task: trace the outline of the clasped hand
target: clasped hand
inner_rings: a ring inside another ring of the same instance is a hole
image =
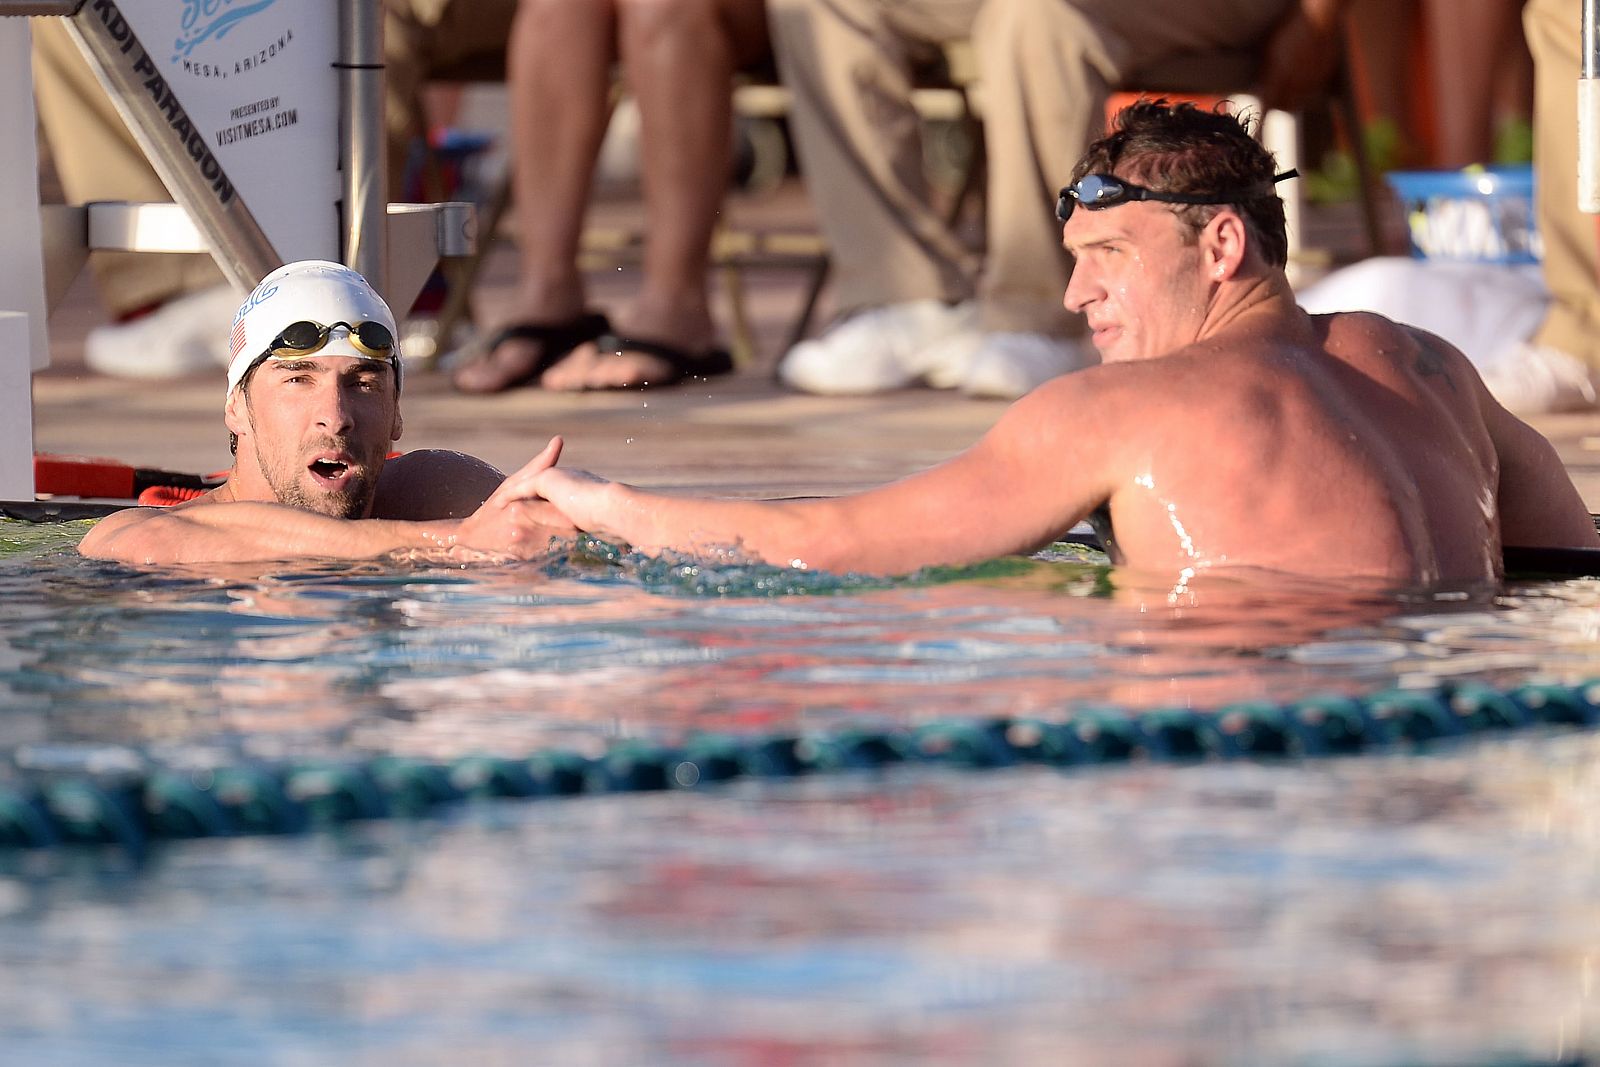
[[[606,531],[599,526],[595,507],[590,503],[595,491],[611,484],[586,472],[556,469],[564,441],[557,435],[533,460],[508,477],[473,514],[461,522],[455,538],[460,545],[490,553],[524,559],[545,555],[552,539],[570,539],[581,529],[605,535]]]

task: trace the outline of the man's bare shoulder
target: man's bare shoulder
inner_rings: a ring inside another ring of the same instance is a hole
[[[1014,403],[996,427],[998,444],[1010,444],[1025,454],[1052,457],[1054,463],[1070,456],[1081,466],[1094,466],[1109,472],[1119,470],[1153,441],[1166,439],[1193,421],[1193,403],[1185,401],[1198,390],[1191,375],[1169,373],[1162,359],[1101,364],[1051,379]]]
[[[504,480],[503,473],[487,462],[465,453],[441,449],[418,449],[385,462],[374,499],[373,518],[423,520],[462,518],[473,513]]]
[[[1076,433],[1083,435],[1089,433],[1089,427],[1121,410],[1125,403],[1135,403],[1141,398],[1151,400],[1169,389],[1170,384],[1162,375],[1152,374],[1144,363],[1119,363],[1096,365],[1048,380],[1014,403],[1007,415],[1015,421],[1035,418],[1058,419],[1065,415],[1071,417]]]
[[[1330,349],[1354,349],[1362,351],[1391,350],[1398,344],[1409,350],[1415,346],[1438,352],[1443,357],[1465,359],[1456,348],[1442,338],[1422,328],[1399,322],[1374,312],[1355,311],[1315,315],[1310,318]]]
[[[1402,371],[1427,384],[1442,385],[1452,394],[1469,395],[1478,391],[1479,377],[1469,359],[1451,343],[1429,331],[1370,312],[1345,312],[1313,317],[1325,331],[1324,349],[1330,355],[1356,367],[1371,372],[1381,368],[1391,368]]]
[[[1031,398],[1037,396],[1053,402],[1080,402],[1087,398],[1113,396],[1126,392],[1157,387],[1170,376],[1167,372],[1167,360],[1172,357],[1161,357],[1160,359],[1105,363],[1098,364],[1051,379],[1027,395]]]

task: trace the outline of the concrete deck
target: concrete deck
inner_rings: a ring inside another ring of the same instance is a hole
[[[406,378],[404,448],[447,447],[476,454],[510,472],[537,451],[557,431],[569,441],[564,462],[636,484],[735,495],[831,494],[876,485],[933,464],[974,442],[1006,406],[922,388],[862,398],[819,398],[792,393],[773,381],[772,369],[803,294],[804,276],[795,270],[755,271],[747,282],[758,358],[730,378],[671,390],[565,395],[524,388],[488,398],[456,395],[443,374],[415,370]],[[113,457],[135,465],[193,472],[224,470],[230,462],[222,420],[223,370],[174,380],[144,381],[106,378],[86,370],[81,359],[83,335],[103,318],[91,283],[85,275],[50,319],[52,365],[34,378],[36,450]],[[1600,414],[1548,416],[1533,423],[1556,444],[1592,512],[1600,510]],[[774,198],[734,198],[729,213],[737,223],[810,224],[802,192],[791,189]],[[476,302],[480,320],[494,322],[507,303],[515,269],[515,251],[505,242],[495,245]],[[1332,246],[1336,258],[1350,258],[1350,216],[1326,209],[1307,218],[1308,243]],[[637,267],[598,270],[592,277],[592,298],[600,307],[615,307],[627,298]],[[602,206],[625,221],[638,205],[626,202]]]

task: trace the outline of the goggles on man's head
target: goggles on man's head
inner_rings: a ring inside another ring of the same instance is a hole
[[[1291,169],[1273,177],[1271,181],[1241,190],[1194,194],[1157,191],[1142,187],[1122,178],[1105,174],[1089,174],[1059,191],[1056,209],[1057,217],[1063,224],[1070,218],[1076,206],[1080,205],[1089,210],[1097,210],[1128,202],[1146,200],[1188,205],[1233,204],[1272,195],[1276,183],[1297,176],[1297,170]]]
[[[387,361],[394,360],[394,338],[387,326],[377,321],[366,321],[353,324],[344,321],[323,325],[307,319],[288,324],[269,344],[265,355],[280,359],[293,359],[312,355],[326,347],[332,330],[341,327],[346,329],[350,344],[360,353],[369,358]]]

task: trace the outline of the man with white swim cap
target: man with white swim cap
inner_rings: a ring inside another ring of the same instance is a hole
[[[462,453],[424,449],[387,461],[390,445],[401,436],[402,364],[395,319],[384,301],[356,271],[333,262],[305,261],[282,266],[263,279],[241,305],[233,322],[225,418],[235,462],[225,485],[171,509],[131,508],[103,519],[79,545],[85,555],[136,562],[199,562],[316,556],[362,558],[406,550],[521,556],[543,553],[551,537],[571,534],[571,528],[546,524],[551,508],[496,492],[504,477],[490,465]],[[534,464],[553,462],[557,451],[549,448]]]
[[[1549,442],[1496,403],[1465,356],[1434,336],[1371,314],[1309,315],[1299,308],[1285,275],[1285,222],[1272,158],[1234,117],[1156,101],[1135,105],[1081,158],[1057,205],[1065,247],[1077,260],[1063,303],[1083,315],[1104,364],[1053,379],[1015,403],[975,446],[944,464],[880,489],[836,499],[760,502],[666,498],[574,471],[544,468],[514,475],[506,487],[549,499],[579,527],[642,549],[689,551],[735,546],[752,557],[793,566],[892,573],[1035,550],[1100,510],[1113,519],[1121,562],[1184,588],[1204,572],[1254,569],[1339,578],[1367,576],[1388,586],[1496,580],[1504,546],[1600,548],[1592,519]]]

